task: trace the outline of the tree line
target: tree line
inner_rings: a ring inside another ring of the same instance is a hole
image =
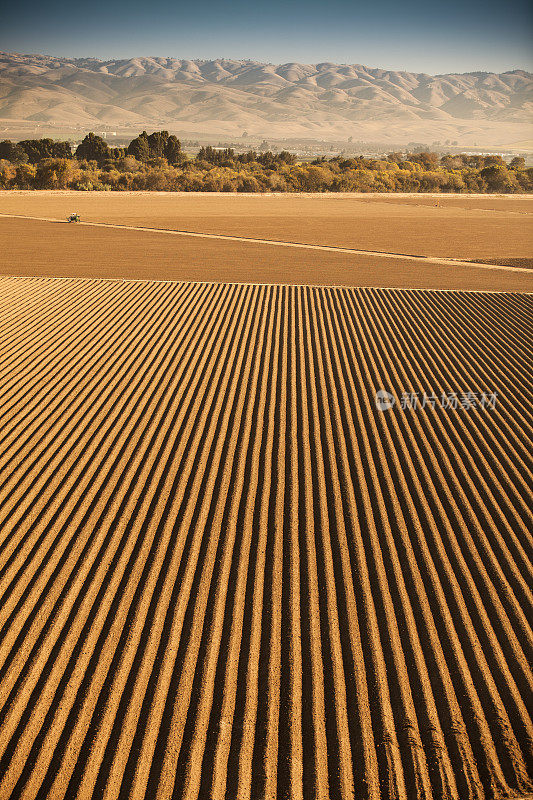
[[[93,133],[87,135],[73,153],[69,143],[46,138],[16,142],[0,141],[0,189],[62,189],[116,191],[134,190],[240,192],[473,192],[523,193],[533,191],[533,168],[526,166],[523,157],[514,157],[508,165],[502,157],[461,154],[439,156],[431,152],[409,153],[391,153],[380,158],[335,156],[330,158],[322,156],[312,161],[298,161],[295,155],[288,152],[253,151],[237,154],[230,148],[201,147],[194,158],[183,153],[179,139],[167,131],[143,132],[123,148],[109,146],[105,139]]]

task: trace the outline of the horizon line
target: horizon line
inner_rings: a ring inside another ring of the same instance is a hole
[[[218,61],[229,61],[279,67],[293,65],[316,67],[327,65],[342,67],[361,67],[367,70],[377,70],[385,72],[394,72],[437,77],[448,75],[474,75],[478,74],[495,75],[503,75],[523,72],[529,75],[533,75],[531,71],[524,67],[518,67],[500,72],[492,70],[472,70],[464,72],[442,72],[436,73],[411,70],[369,66],[360,62],[338,62],[330,61],[308,62],[291,61],[283,62],[266,61],[250,58],[234,58],[227,56],[220,56],[212,58],[181,58],[177,56],[155,55],[138,55],[123,57],[113,57],[104,59],[94,55],[69,56],[40,52],[27,53],[15,51],[0,50],[0,56],[44,57],[62,59],[66,61],[75,61],[90,60],[105,64],[120,61],[130,61],[134,59],[153,59],[164,58],[174,61],[189,61],[193,63],[210,63]]]

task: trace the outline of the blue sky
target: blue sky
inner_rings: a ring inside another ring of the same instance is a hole
[[[372,2],[297,0],[271,0],[252,4],[241,0],[229,3],[212,0],[177,2],[169,0],[108,2],[93,0],[89,3],[72,0],[27,0],[22,7],[12,3],[3,10],[0,31],[0,51],[44,53],[77,57],[126,58],[136,55],[155,55],[207,59],[221,57],[246,58],[277,63],[293,61],[307,62],[361,63],[372,67],[433,73],[489,70],[531,69],[533,65],[533,12],[529,0],[471,0],[451,0],[445,3],[419,0]]]

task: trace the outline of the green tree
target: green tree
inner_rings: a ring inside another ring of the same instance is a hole
[[[150,158],[160,158],[165,157],[165,150],[169,137],[168,131],[156,131],[149,135],[147,139],[150,153]]]
[[[49,138],[45,138],[38,140],[26,140],[19,142],[20,146],[27,152],[29,163],[37,163],[44,158],[72,158],[72,152],[69,142],[65,141],[55,141]]]
[[[215,148],[211,146],[204,146],[206,147],[201,147],[196,157],[197,161],[203,161],[220,166],[224,165],[231,166],[235,160],[235,155],[234,150],[230,148],[222,149]]]
[[[102,137],[90,132],[84,139],[77,149],[75,155],[78,160],[96,161],[99,164],[101,164],[110,157],[108,144]]]
[[[5,159],[0,159],[0,188],[6,189],[13,188],[18,188],[15,179],[17,169],[12,163]]]
[[[181,150],[181,141],[174,135],[170,135],[166,142],[164,150],[164,155],[169,164],[178,164],[182,163],[184,156]]]
[[[211,146],[202,146],[196,155],[196,161],[212,162],[212,154],[215,152]]]
[[[18,189],[30,189],[34,188],[34,182],[36,173],[36,169],[35,165],[27,163],[17,164],[15,175],[15,184]]]
[[[503,166],[499,164],[494,164],[481,170],[480,174],[486,185],[489,191],[498,192],[506,192],[509,181],[509,172],[506,166]]]
[[[525,170],[515,171],[516,179],[522,191],[527,192],[533,191],[533,168],[529,168],[528,170],[524,169]]]
[[[426,151],[408,154],[408,158],[411,163],[415,163],[419,164],[427,170],[431,170],[435,168],[438,163],[438,154]]]
[[[296,156],[288,151],[283,150],[278,154],[277,158],[279,162],[283,164],[294,165],[296,162]]]
[[[256,151],[250,150],[245,153],[239,155],[236,160],[240,163],[247,164],[257,161],[258,157]]]
[[[449,154],[442,156],[440,160],[441,166],[447,170],[460,169],[463,165],[463,161],[461,155],[452,155]]]
[[[36,166],[35,179],[35,187],[45,189],[67,189],[72,178],[73,165],[71,159],[44,159]]]
[[[3,159],[13,163],[27,163],[28,158],[23,148],[18,144],[14,143],[9,140],[0,141],[0,160]]]
[[[70,144],[68,141],[59,141],[53,142],[52,149],[52,157],[59,158],[68,159],[72,158],[72,152]]]
[[[150,149],[148,141],[148,136],[145,130],[139,136],[130,142],[126,151],[129,156],[133,156],[138,162],[145,162],[149,160],[150,156]]]
[[[494,165],[506,167],[506,163],[503,158],[499,155],[490,155],[484,157],[483,162],[484,160],[483,167],[489,167]]]

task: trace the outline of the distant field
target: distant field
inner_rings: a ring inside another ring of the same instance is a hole
[[[531,343],[533,296],[504,294],[0,277],[0,798],[175,800],[476,800],[526,797],[532,788],[531,744],[533,520]],[[441,394],[498,393],[494,408],[441,408]],[[399,397],[434,392],[437,404],[402,410]],[[393,409],[378,411],[373,398],[380,387],[399,398]],[[41,224],[40,229],[78,238],[90,230]],[[113,231],[106,243],[113,258],[117,242]]]
[[[71,211],[79,211],[83,221],[255,239],[371,251],[365,254],[273,246],[259,242],[172,236],[144,231],[70,225],[0,217],[0,272],[6,274],[275,283],[532,291],[532,276],[520,271],[489,269],[472,266],[431,263],[408,258],[386,259],[378,253],[476,260],[524,268],[533,265],[533,240],[530,228],[533,199],[521,197],[440,197],[438,201],[430,197],[306,196],[214,195],[150,193],[127,193],[0,192],[0,213],[40,217],[63,221]]]
[[[166,193],[0,192],[0,212],[64,218],[72,211],[78,211],[84,220],[254,237],[407,254],[450,257],[464,259],[518,258],[533,257],[533,237],[531,223],[533,212],[533,197],[433,196],[303,195],[223,195]]]

